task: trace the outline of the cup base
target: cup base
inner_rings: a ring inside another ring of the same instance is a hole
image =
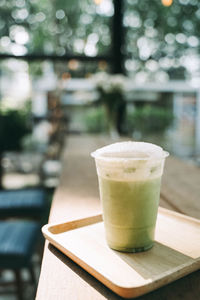
[[[153,247],[153,243],[149,245],[144,247],[132,248],[120,247],[116,247],[108,244],[109,247],[114,250],[121,252],[134,253],[143,252],[148,250],[152,248]]]

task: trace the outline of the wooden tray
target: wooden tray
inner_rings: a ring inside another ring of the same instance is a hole
[[[47,224],[42,229],[43,234],[53,245],[116,293],[121,296],[126,298],[130,298],[139,296],[156,289],[188,274],[200,268],[200,220],[195,219],[160,207],[159,211],[156,229],[156,242],[152,249],[145,252],[128,254],[112,250],[107,245],[104,236],[104,228],[101,215],[94,216],[60,224]]]

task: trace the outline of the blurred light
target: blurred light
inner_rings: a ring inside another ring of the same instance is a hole
[[[196,16],[199,20],[200,18],[200,7],[195,13]]]
[[[17,56],[24,55],[27,53],[27,48],[26,48],[22,45],[17,44],[13,43],[12,43],[10,48],[12,53],[13,54]]]
[[[84,40],[80,39],[76,39],[74,42],[74,47],[75,51],[80,52],[78,53],[82,53],[82,52],[84,49],[84,44],[85,46]]]
[[[174,66],[174,59],[169,57],[163,57],[159,59],[159,64],[161,68],[165,69],[169,69],[169,68]]]
[[[184,29],[188,31],[192,31],[194,27],[193,22],[190,20],[188,19],[184,21],[183,24]]]
[[[104,0],[94,0],[94,2],[96,5],[100,5],[103,1]]]
[[[165,40],[168,44],[173,44],[175,40],[175,38],[174,34],[170,33],[168,33],[167,35],[166,33]]]
[[[42,12],[38,12],[35,16],[34,20],[35,19],[34,21],[41,22],[43,22],[44,21],[46,17],[44,13]]]
[[[102,37],[102,41],[101,39],[103,45],[107,46],[110,45],[111,41],[111,39],[109,35],[103,35]]]
[[[96,33],[93,33],[89,34],[89,35],[87,39],[89,43],[97,44],[96,43],[98,42],[99,38],[98,34]]]
[[[196,71],[198,71],[199,67],[199,59],[198,55],[194,54],[189,56],[185,55],[180,58],[180,62],[188,71],[192,73]]]
[[[151,27],[147,27],[145,30],[145,36],[149,37],[150,38],[155,38],[158,34],[158,33],[157,29]]]
[[[195,36],[190,36],[187,40],[188,44],[192,47],[197,47],[199,44],[199,39]]]
[[[140,67],[140,62],[139,62],[135,60],[129,59],[125,61],[125,68],[129,71],[134,71],[134,72],[138,70]]]
[[[22,44],[22,45],[27,43],[29,39],[29,35],[28,33],[23,26],[15,25],[14,25],[10,27],[10,32],[9,34],[12,40],[16,40],[14,41],[18,44]]]
[[[25,5],[25,0],[16,0],[15,4],[16,4],[17,7],[24,7]]]
[[[71,74],[68,72],[66,72],[62,74],[62,79],[65,80],[66,80],[71,78]]]
[[[99,3],[96,7],[96,13],[102,15],[108,16],[112,16],[114,13],[114,9],[113,4],[111,0],[101,0],[103,1],[98,1]]]
[[[154,27],[154,21],[152,19],[148,18],[144,21],[144,26],[148,28],[149,27]]]
[[[84,51],[85,55],[89,56],[93,56],[97,55],[97,49],[95,44],[91,43],[88,42],[85,47]]]
[[[34,24],[36,20],[35,15],[31,14],[29,15],[27,20],[29,24]]]
[[[151,59],[147,61],[145,65],[147,69],[151,71],[152,72],[153,72],[157,71],[159,67],[158,66],[158,62],[157,62],[154,60]]]
[[[188,5],[191,1],[192,0],[179,0],[180,3],[184,5]]]
[[[14,19],[18,19],[25,20],[28,16],[29,14],[27,9],[23,8],[24,9],[16,9],[11,12],[11,14]]]
[[[171,6],[173,2],[173,0],[161,0],[163,5],[167,7]]]
[[[65,53],[65,48],[63,47],[58,47],[56,50],[56,54],[60,56],[64,55]]]
[[[125,15],[124,20],[124,24],[125,26],[129,26],[134,28],[138,28],[141,27],[141,20],[139,14],[135,12],[130,12],[130,11]]]
[[[152,41],[144,36],[140,37],[137,41],[137,44],[139,52],[140,59],[145,60],[146,60],[150,57],[153,52],[154,45]]]
[[[10,45],[11,41],[9,37],[5,36],[3,36],[0,40],[0,45],[3,47],[8,47]]]
[[[73,59],[71,59],[68,63],[68,68],[72,70],[77,70],[79,66],[79,62],[77,60]]]
[[[178,33],[176,36],[176,41],[181,44],[184,44],[185,43],[187,38],[186,37],[183,33]]]
[[[85,24],[89,24],[93,22],[93,17],[90,15],[86,14],[82,14],[80,17],[80,19],[81,23]]]
[[[177,21],[178,21],[176,17],[170,16],[167,18],[167,24],[171,27],[175,27],[177,25]]]
[[[18,44],[22,44],[22,45],[27,43],[29,39],[29,36],[27,32],[25,31],[20,31],[15,33],[15,38],[14,38],[16,43]]]
[[[65,13],[64,10],[60,9],[61,10],[57,10],[56,13],[56,18],[60,20],[64,18],[65,17]]]
[[[107,69],[107,62],[103,60],[101,61],[99,61],[98,66],[101,71],[103,71]]]

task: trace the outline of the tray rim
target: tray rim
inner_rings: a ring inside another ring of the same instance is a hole
[[[117,294],[125,298],[134,298],[145,294],[163,286],[169,283],[179,279],[199,269],[200,269],[200,256],[195,259],[191,258],[187,263],[178,266],[171,271],[165,272],[163,277],[152,281],[147,282],[141,285],[134,287],[125,287],[115,283],[94,268],[90,265],[89,265],[76,255],[54,239],[57,234],[52,232],[52,228],[62,226],[72,226],[72,228],[63,231],[63,233],[69,231],[73,230],[90,225],[102,222],[102,213],[82,218],[78,218],[67,222],[53,223],[46,224],[42,228],[42,232],[45,238],[65,255],[67,256],[102,283]],[[165,208],[159,207],[158,213],[176,217],[183,219],[190,223],[194,223],[200,225],[200,220]],[[81,224],[81,226],[77,225]]]
[[[70,225],[78,223],[84,223],[82,226],[77,226],[77,228],[88,226],[84,224],[86,223],[84,222],[90,222],[91,220],[91,224],[93,224],[101,221],[102,217],[102,213],[97,213],[99,214],[92,215],[82,218],[77,218],[69,221],[63,222],[54,222],[45,224],[41,229],[42,231],[42,233],[46,233],[47,229],[48,230],[48,232],[51,227],[63,226],[64,224],[68,224]],[[200,219],[195,218],[175,211],[164,208],[160,206],[159,205],[158,212],[158,213],[162,213],[164,214],[177,216],[179,218],[186,220],[190,222],[199,223],[200,226]],[[95,218],[96,222],[92,222]],[[76,227],[72,228],[75,229],[76,229]]]

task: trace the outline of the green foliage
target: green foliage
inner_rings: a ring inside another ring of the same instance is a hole
[[[115,112],[121,104],[122,103],[124,102],[124,99],[122,95],[117,92],[114,92],[106,93],[103,91],[101,91],[100,102],[107,107],[110,112],[114,111]]]
[[[24,136],[30,132],[30,130],[28,126],[27,118],[26,109],[24,110],[8,109],[4,110],[0,108],[0,153],[2,153],[5,151],[11,151],[20,150],[21,146],[21,141]]]
[[[9,37],[6,41],[9,45],[2,48],[0,44],[0,52],[8,53],[14,51],[10,48],[11,42],[13,46],[18,43],[15,37],[17,32],[24,29],[28,34],[28,40],[23,45],[28,53],[38,53],[63,55],[71,52],[77,54],[84,54],[85,45],[92,40],[90,34],[95,34],[98,55],[104,53],[110,48],[110,18],[101,13],[96,13],[96,6],[94,1],[86,0],[81,1],[75,0],[56,0],[52,1],[44,0],[40,1],[36,0],[32,1],[20,1],[16,0],[8,1],[2,0],[0,3],[0,37]]]
[[[39,62],[31,62],[33,63],[29,63],[29,74],[34,77],[38,77],[42,76],[43,72],[43,65],[38,63]]]
[[[169,76],[174,78],[180,75],[178,79],[183,78],[187,74],[183,61],[188,57],[199,54],[200,45],[199,38],[200,14],[200,10],[199,1],[193,0],[174,0],[172,5],[169,7],[162,6],[161,0],[153,0],[149,1],[143,0],[130,0],[124,1],[125,7],[125,21],[127,33],[125,37],[126,41],[126,54],[134,60],[135,64],[133,70],[131,70],[131,65],[127,67],[133,75],[140,70],[153,73],[151,68],[151,64],[156,66],[165,72],[170,70]],[[176,69],[180,70],[182,71],[181,74],[177,74]],[[181,70],[180,66],[185,68]],[[146,62],[150,61],[150,65]]]
[[[41,0],[22,1],[16,0],[0,0],[0,35],[2,39],[0,45],[0,52],[15,54],[15,51],[22,51],[22,55],[28,53],[33,53],[54,54],[60,56],[67,54],[83,55],[84,54],[90,56],[110,54],[112,43],[112,27],[113,1],[107,2],[103,9],[92,0],[53,0],[55,1]],[[125,63],[125,67],[130,74],[134,76],[140,71],[144,71],[151,74],[155,73],[159,70],[169,74],[170,78],[183,78],[187,75],[186,68],[193,73],[185,62],[187,58],[198,57],[200,49],[199,29],[200,27],[200,5],[198,0],[174,0],[170,7],[165,7],[160,0],[121,0],[124,4],[124,18],[123,22],[125,29],[123,53],[129,58]],[[23,41],[24,37],[25,32],[25,41]]]
[[[128,113],[127,118],[127,128],[130,133],[134,131],[138,131],[144,134],[160,133],[164,133],[167,128],[171,125],[172,125],[173,119],[173,114],[171,110],[165,108],[147,105],[143,106],[145,107],[135,109],[132,113]]]
[[[92,108],[85,116],[85,126],[87,131],[91,133],[99,133],[104,132],[106,131],[107,121],[105,111],[102,106],[97,106],[99,107]]]

